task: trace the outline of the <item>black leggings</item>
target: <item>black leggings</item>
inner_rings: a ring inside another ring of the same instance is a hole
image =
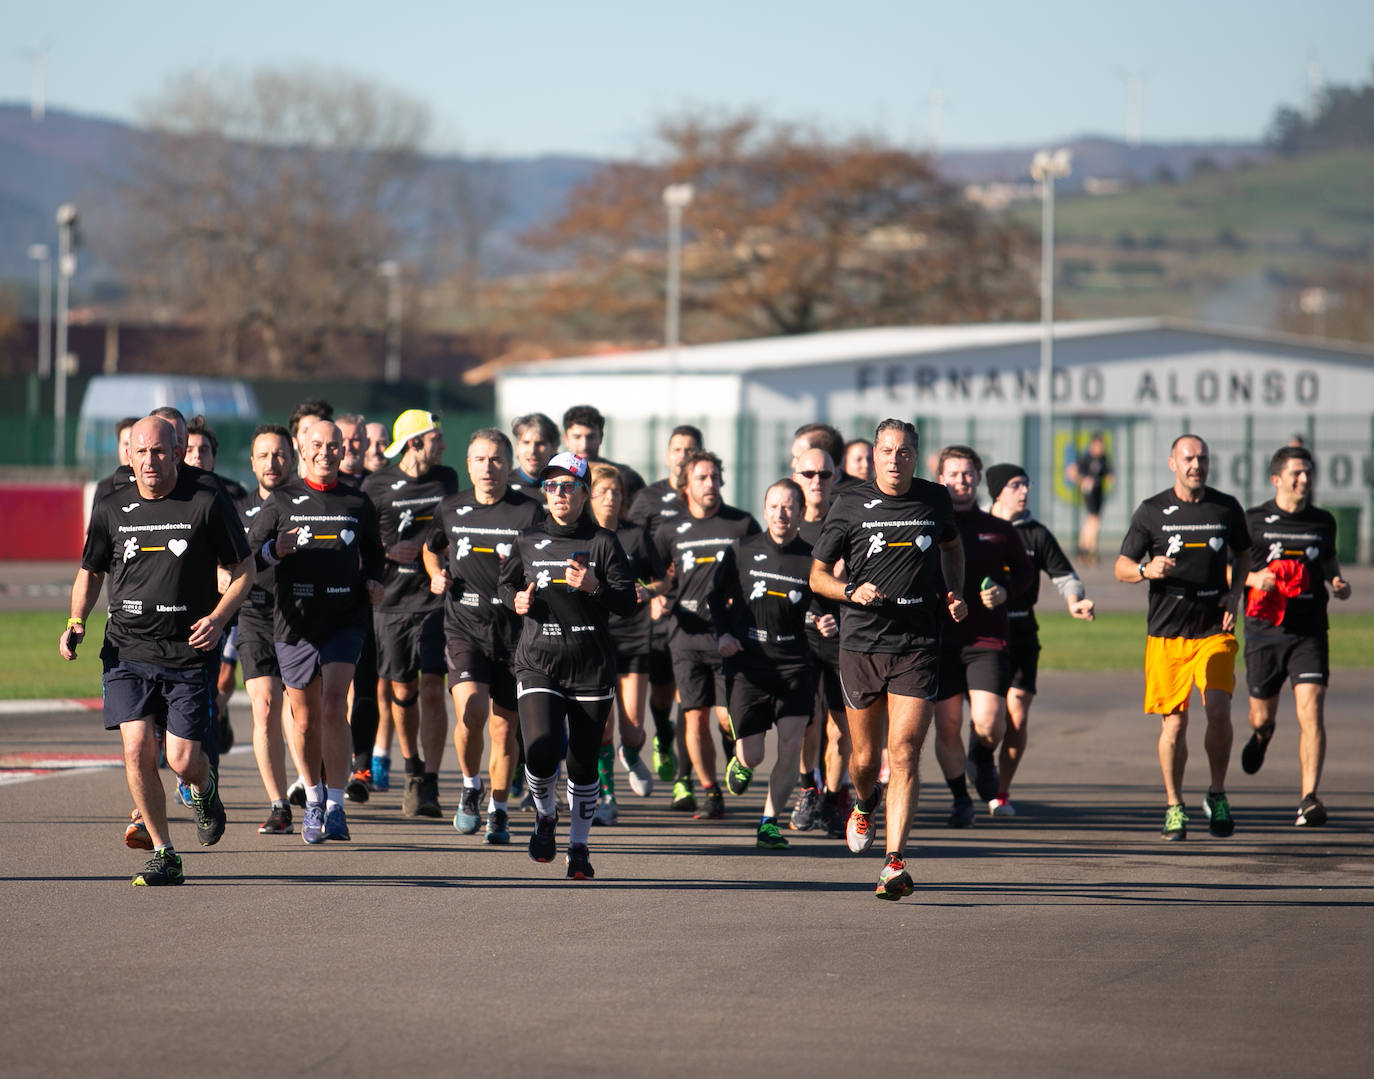
[[[358,760],[371,757],[379,723],[379,709],[377,693],[377,659],[375,638],[370,626],[364,636],[364,641],[359,660],[355,667],[353,686],[353,703],[349,718],[354,758]]]
[[[518,700],[519,725],[524,740],[526,765],[533,776],[540,778],[552,777],[566,754],[568,779],[577,784],[589,784],[598,780],[598,756],[613,700],[578,700],[551,692],[525,692]]]

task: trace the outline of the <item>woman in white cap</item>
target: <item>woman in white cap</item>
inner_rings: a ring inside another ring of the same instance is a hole
[[[553,785],[560,761],[566,756],[570,816],[567,877],[584,881],[593,878],[587,843],[599,797],[598,755],[616,689],[616,649],[607,625],[610,614],[632,615],[637,605],[634,581],[626,556],[614,533],[600,526],[586,510],[589,494],[589,467],[585,456],[560,452],[538,474],[549,513],[538,526],[518,538],[500,573],[500,596],[522,619],[521,635],[511,664],[517,680],[517,705],[526,754],[526,779],[538,817],[529,844],[530,857],[536,862],[551,862],[556,852],[557,805]]]

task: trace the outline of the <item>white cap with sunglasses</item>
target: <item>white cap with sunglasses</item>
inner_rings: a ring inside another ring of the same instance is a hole
[[[589,464],[587,458],[583,455],[565,451],[554,456],[540,471],[538,477],[540,481],[557,474],[566,474],[583,483],[587,483],[589,472]]]

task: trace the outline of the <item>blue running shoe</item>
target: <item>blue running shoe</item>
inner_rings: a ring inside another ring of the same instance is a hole
[[[389,778],[390,762],[390,756],[373,755],[371,760],[372,785],[374,790],[381,792],[388,791],[390,786]]]
[[[351,839],[343,806],[336,805],[327,809],[324,820],[322,838],[328,840],[348,841]]]
[[[462,834],[476,834],[480,825],[480,808],[481,788],[464,788],[453,822],[455,829]]]
[[[305,808],[302,830],[303,839],[308,844],[319,844],[324,842],[325,814],[323,803],[315,802],[308,802]]]
[[[177,796],[181,803],[187,808],[194,809],[191,791],[189,784],[179,780],[177,786]]]

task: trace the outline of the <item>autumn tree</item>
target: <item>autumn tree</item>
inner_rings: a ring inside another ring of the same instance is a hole
[[[969,322],[1034,317],[1037,291],[1025,268],[1034,240],[1016,225],[991,220],[934,172],[927,158],[864,137],[836,142],[808,129],[745,115],[716,120],[695,116],[663,123],[658,131],[664,150],[658,163],[614,163],[573,193],[561,219],[527,237],[530,244],[571,257],[573,267],[557,276],[541,297],[541,309],[574,336],[658,339],[662,328],[665,272],[665,186],[692,183],[695,197],[686,212],[683,263],[683,340],[693,341],[897,324]]]

